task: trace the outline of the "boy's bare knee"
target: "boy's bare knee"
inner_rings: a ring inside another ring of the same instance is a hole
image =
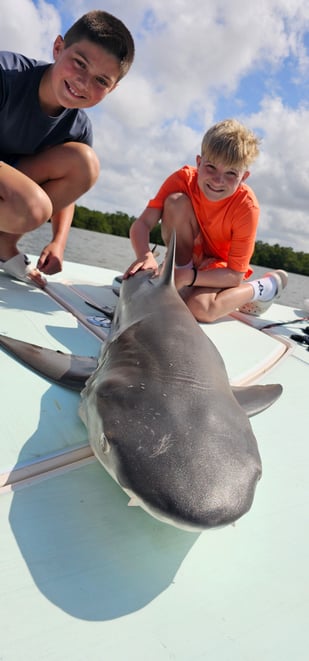
[[[187,195],[183,193],[178,192],[170,195],[165,199],[162,217],[163,223],[165,219],[168,220],[171,214],[174,219],[175,215],[186,213],[192,210],[192,206],[190,201]]]
[[[211,323],[217,320],[218,316],[218,312],[215,304],[212,300],[207,297],[195,296],[191,296],[186,302],[189,309],[197,321],[201,323]]]
[[[184,221],[187,221],[192,212],[192,208],[191,203],[186,194],[178,192],[168,196],[165,201],[162,215],[161,228],[161,234],[165,244],[168,245],[172,231],[174,228],[178,234],[179,229],[182,234],[184,228]]]
[[[182,201],[186,199],[188,200],[187,196],[183,193],[179,192],[171,194],[165,199],[164,205],[164,209],[166,209],[173,208],[178,202],[178,204]]]
[[[85,177],[88,181],[88,186],[91,187],[94,185],[98,178],[100,171],[100,165],[99,160],[96,154],[92,148],[86,145],[81,145],[82,149],[81,159],[83,164]]]
[[[93,149],[89,146],[81,143],[67,143],[64,146],[69,154],[69,158],[72,163],[75,181],[79,181],[84,191],[85,191],[92,187],[97,181],[100,171],[100,164],[97,156]]]
[[[52,204],[47,194],[38,186],[34,185],[31,191],[27,190],[27,195],[22,196],[15,191],[7,198],[6,203],[10,211],[11,221],[11,229],[16,233],[22,234],[36,229],[51,218],[53,211]]]
[[[31,229],[35,229],[43,224],[52,217],[53,213],[53,208],[51,200],[45,192],[41,187],[37,187],[35,193],[31,198],[32,199],[27,201],[28,211],[27,217],[28,223],[32,225]]]

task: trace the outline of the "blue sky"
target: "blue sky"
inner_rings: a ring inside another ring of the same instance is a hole
[[[98,184],[78,202],[102,211],[120,210],[136,217],[155,193],[166,176],[186,163],[194,164],[204,132],[217,120],[234,116],[251,128],[262,138],[260,157],[252,167],[249,182],[260,200],[261,214],[257,238],[272,244],[276,243],[309,252],[309,65],[309,0],[261,0],[257,3],[246,0],[196,0],[190,4],[187,0],[131,0],[127,4],[121,0],[107,1],[103,4],[85,0],[15,0],[2,6],[0,30],[2,49],[18,51],[39,59],[51,60],[52,44],[58,33],[62,34],[79,16],[93,8],[105,9],[124,21],[132,33],[136,44],[136,57],[132,69],[116,90],[97,107],[89,111],[94,127],[95,146],[100,158],[102,170]]]

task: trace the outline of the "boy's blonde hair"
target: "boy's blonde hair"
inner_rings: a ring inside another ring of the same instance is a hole
[[[250,130],[234,119],[227,119],[217,123],[208,130],[204,136],[202,141],[201,152],[202,156],[206,156],[207,160],[215,163],[219,161],[229,167],[236,167],[240,169],[247,169],[250,164],[256,159],[259,154],[259,147],[260,139]]]
[[[133,62],[135,49],[132,35],[122,21],[107,12],[99,10],[94,10],[85,14],[71,26],[64,36],[65,49],[84,39],[96,43],[119,60],[120,74],[118,80],[125,76]]]

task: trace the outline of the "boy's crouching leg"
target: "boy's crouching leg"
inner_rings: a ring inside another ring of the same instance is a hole
[[[53,210],[51,201],[46,193],[37,183],[20,171],[16,167],[12,167],[4,162],[0,162],[0,230],[11,234],[22,235],[26,232],[34,230],[45,222],[51,217]]]
[[[93,149],[84,143],[69,142],[48,149],[35,155],[21,159],[19,163],[19,169],[31,179],[41,186],[48,196],[52,205],[53,215],[75,201],[95,184],[99,175],[100,169],[99,161]]]
[[[203,323],[212,323],[221,316],[217,303],[217,293],[209,289],[196,287],[192,288],[187,288],[182,292],[182,296],[189,309],[198,322]]]
[[[64,161],[67,167],[67,173],[68,183],[74,184],[79,192],[78,196],[88,191],[96,182],[98,178],[100,170],[100,164],[97,156],[93,149],[89,146],[81,143],[76,143],[72,142],[59,146],[62,148]]]
[[[176,262],[177,266],[182,266],[187,264],[192,258],[194,240],[198,233],[198,225],[191,202],[186,194],[180,193],[176,193],[167,197],[164,203],[164,207],[162,215],[161,230],[162,238],[166,246],[168,245],[174,228],[176,232]]]

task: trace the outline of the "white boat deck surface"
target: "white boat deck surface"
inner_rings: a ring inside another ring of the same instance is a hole
[[[85,429],[78,416],[79,395],[39,377],[1,350],[0,495],[0,564],[2,595],[0,610],[0,658],[4,661],[85,661],[168,661],[306,661],[308,652],[308,464],[309,457],[308,424],[309,353],[304,346],[290,341],[290,335],[309,325],[309,321],[260,331],[265,324],[301,320],[305,312],[274,304],[260,319],[238,315],[204,327],[224,358],[232,384],[281,382],[285,391],[275,405],[251,420],[262,458],[263,472],[251,511],[232,526],[199,534],[188,533],[158,522],[138,508],[127,506],[128,498],[92,456]],[[62,274],[49,280],[48,294],[0,274],[0,332],[41,346],[84,355],[97,355],[106,331],[87,322],[86,317],[102,316],[83,301],[113,305],[116,301],[110,287],[115,271],[67,263]]]

